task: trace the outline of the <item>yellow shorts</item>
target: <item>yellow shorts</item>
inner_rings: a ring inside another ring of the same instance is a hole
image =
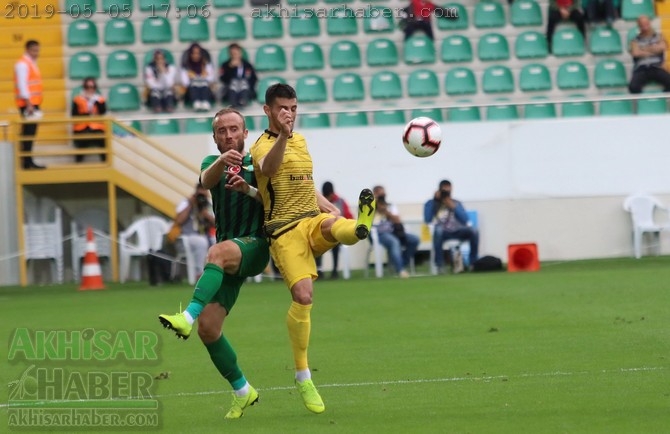
[[[270,252],[275,263],[288,287],[291,288],[299,281],[306,278],[316,279],[317,275],[315,259],[338,244],[337,241],[330,242],[324,238],[320,229],[323,222],[328,219],[335,218],[332,214],[322,213],[316,216],[303,219],[293,228],[276,238],[270,240]]]

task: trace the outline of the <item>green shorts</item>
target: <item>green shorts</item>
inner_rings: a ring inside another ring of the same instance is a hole
[[[237,299],[242,285],[248,277],[256,276],[264,271],[269,261],[269,248],[266,238],[249,236],[247,237],[235,238],[231,240],[238,245],[242,253],[242,257],[238,273],[236,275],[224,274],[222,283],[218,291],[213,297],[211,302],[216,302],[223,306],[229,314]]]

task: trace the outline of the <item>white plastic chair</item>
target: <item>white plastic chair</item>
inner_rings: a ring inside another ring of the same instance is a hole
[[[660,236],[661,232],[670,230],[670,209],[662,204],[658,199],[648,195],[633,195],[626,198],[623,205],[624,210],[631,214],[633,237],[633,249],[635,258],[639,259],[642,255],[642,243],[644,233],[651,233],[655,240],[652,247],[655,247],[656,254],[660,254]],[[668,214],[668,218],[667,222],[661,224],[657,224],[654,219],[654,214],[656,209],[664,211]]]
[[[181,236],[177,240],[177,254],[176,261],[173,268],[173,278],[176,273],[176,269],[179,265],[179,261],[185,263],[187,275],[187,278],[189,285],[195,285],[197,278],[195,259],[193,252],[193,247],[189,243],[189,238]]]
[[[81,261],[84,257],[86,252],[87,236],[87,230],[89,226],[93,228],[97,255],[100,258],[110,258],[112,248],[109,236],[109,215],[106,210],[97,208],[92,208],[81,211],[74,216],[71,225],[71,252],[73,277],[75,282],[79,282],[81,271]]]
[[[168,231],[170,227],[170,223],[161,217],[151,216],[140,218],[134,222],[125,230],[119,233],[119,253],[120,283],[125,282],[129,277],[131,262],[131,258],[141,258],[146,256],[152,251],[157,251],[162,247],[163,237]],[[134,279],[139,281],[140,268],[136,267],[134,274]]]
[[[25,258],[28,264],[31,260],[42,259],[53,260],[55,270],[53,274],[59,284],[63,283],[64,266],[63,247],[62,214],[62,210],[58,207],[53,207],[53,220],[44,222],[29,221],[23,225],[25,246]]]

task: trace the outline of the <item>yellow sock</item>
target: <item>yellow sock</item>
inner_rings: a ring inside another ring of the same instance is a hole
[[[342,244],[347,245],[351,245],[356,244],[359,240],[355,233],[356,224],[356,220],[346,219],[342,218],[335,221],[331,229],[331,233],[336,240]]]
[[[287,324],[292,348],[294,356],[296,370],[303,370],[308,368],[307,351],[309,343],[311,325],[310,314],[312,305],[302,305],[295,302],[292,302],[287,314]]]

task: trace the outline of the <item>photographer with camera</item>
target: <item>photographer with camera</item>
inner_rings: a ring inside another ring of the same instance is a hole
[[[188,239],[188,245],[191,246],[197,268],[196,273],[197,276],[201,275],[203,271],[208,250],[210,246],[210,230],[215,226],[214,218],[209,197],[209,191],[198,184],[193,194],[179,203],[176,209],[177,214],[174,221],[175,226],[178,226],[181,230],[181,236]]]
[[[478,258],[479,233],[472,225],[463,204],[452,197],[452,183],[446,179],[439,182],[439,188],[431,199],[426,202],[424,208],[424,220],[426,224],[434,223],[433,242],[433,247],[435,254],[435,264],[440,275],[444,272],[444,256],[442,247],[445,241],[455,239],[462,241],[469,241],[470,247],[468,266],[472,266]],[[454,272],[460,272],[462,264],[457,263],[456,258],[452,258],[454,265]]]

